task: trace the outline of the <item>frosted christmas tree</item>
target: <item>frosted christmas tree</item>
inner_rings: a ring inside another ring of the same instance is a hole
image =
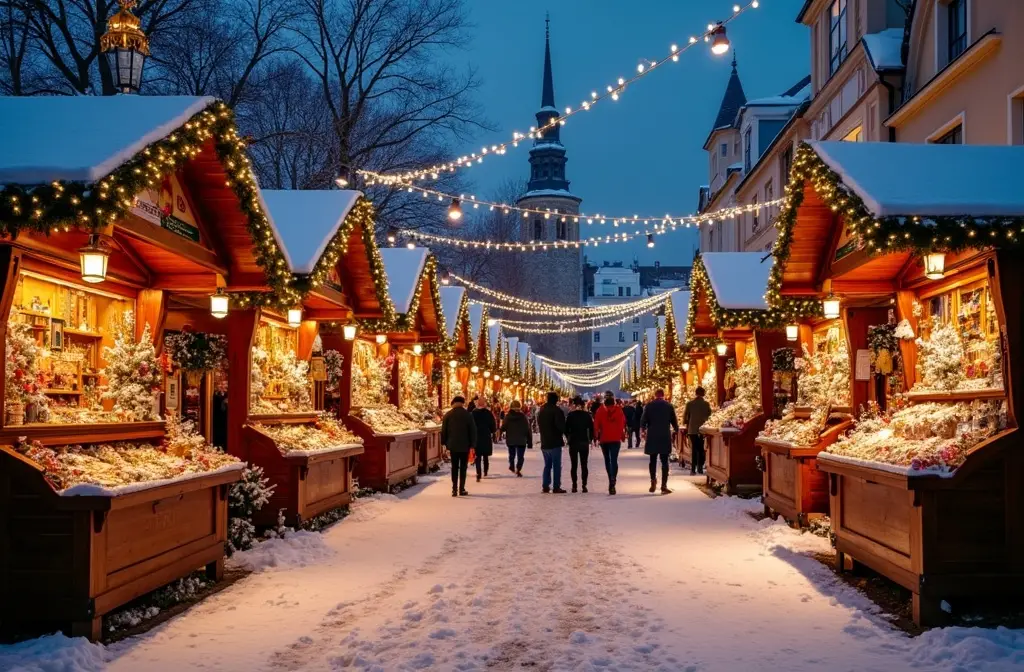
[[[113,326],[115,337],[115,346],[104,348],[104,357],[107,363],[104,373],[108,381],[107,389],[102,398],[114,400],[114,411],[123,414],[130,421],[145,421],[158,420],[157,398],[161,385],[161,379],[158,361],[150,333],[150,328],[147,323],[140,341],[135,342],[135,319],[132,311],[125,311]]]
[[[928,340],[918,338],[917,343],[919,350],[919,365],[922,376],[922,386],[927,389],[954,390],[958,388],[965,377],[963,364],[964,360],[964,349],[956,329],[952,324],[943,325],[937,319]]]

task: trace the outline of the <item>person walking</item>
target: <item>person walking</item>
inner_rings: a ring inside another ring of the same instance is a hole
[[[468,410],[464,407],[465,399],[461,396],[455,396],[452,401],[452,407],[443,418],[440,437],[442,443],[450,453],[452,464],[452,496],[468,496],[465,488],[468,466],[469,452],[476,446],[476,425],[474,419]]]
[[[703,474],[705,461],[704,442],[704,436],[700,434],[699,429],[708,419],[712,412],[711,405],[705,400],[706,390],[702,387],[697,387],[695,391],[696,397],[688,402],[684,408],[683,421],[691,447],[691,475]]]
[[[620,408],[626,421],[625,432],[623,432],[627,435],[628,439],[627,449],[632,449],[633,439],[632,427],[635,408],[632,403],[626,403]]]
[[[672,431],[678,431],[679,427],[674,407],[664,399],[664,390],[658,388],[655,392],[655,400],[651,402],[645,407],[641,417],[641,427],[644,431],[645,437],[645,444],[644,453],[650,456],[650,467],[651,484],[649,492],[656,492],[657,478],[656,468],[659,457],[661,462],[661,494],[668,494],[672,491],[668,489],[669,458],[672,447]]]
[[[519,400],[513,400],[501,426],[501,431],[505,436],[505,441],[508,448],[509,464],[509,471],[515,473],[517,477],[522,477],[521,471],[525,460],[525,452],[528,447],[532,449],[532,432],[528,418],[521,410],[521,404]]]
[[[538,413],[538,422],[544,465],[542,480],[542,493],[565,494],[565,490],[561,488],[561,475],[562,453],[566,423],[566,417],[559,405],[559,395],[554,392],[548,392],[545,403]]]
[[[616,405],[614,398],[606,397],[603,406],[599,408],[595,417],[595,436],[601,448],[609,481],[609,495],[615,495],[618,469],[618,459],[622,441],[628,431],[627,419],[623,408]]]
[[[576,493],[578,489],[578,466],[582,477],[582,493],[588,493],[587,485],[589,472],[588,467],[589,450],[594,438],[594,423],[592,415],[586,408],[586,403],[582,397],[576,396],[572,402],[576,408],[566,417],[566,427],[565,432],[569,448],[571,467],[570,473],[572,482],[571,492]]]
[[[476,473],[476,481],[480,482],[482,476],[487,476],[489,471],[489,458],[493,453],[493,437],[497,429],[494,415],[488,407],[488,403],[485,396],[477,399],[477,407],[471,412],[476,426],[477,441],[475,447],[476,457],[475,461]]]
[[[597,412],[600,407],[602,402],[600,397],[596,394],[592,396],[591,401],[587,410],[588,410],[593,417]]]
[[[634,405],[634,410],[629,428],[630,436],[630,440],[628,449],[632,449],[633,439],[635,437],[636,446],[639,450],[641,443],[641,423],[644,407],[643,403],[640,399],[636,399]]]

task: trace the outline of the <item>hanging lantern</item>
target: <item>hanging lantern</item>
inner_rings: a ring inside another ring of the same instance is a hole
[[[726,29],[724,25],[719,22],[712,32],[712,43],[711,50],[714,55],[723,55],[729,51],[730,43],[726,34]]]
[[[716,350],[718,355],[723,357],[727,355],[728,345],[724,342],[719,342],[716,346]]]
[[[453,198],[448,210],[448,220],[454,223],[461,221],[463,214],[460,201],[458,198]]]
[[[822,301],[823,314],[826,319],[837,319],[840,315],[840,299],[831,294]]]
[[[115,87],[122,93],[138,93],[141,85],[143,67],[146,57],[150,54],[147,36],[139,29],[140,21],[130,10],[136,6],[136,0],[118,0],[121,9],[111,16],[107,23],[107,32],[100,37],[100,51],[106,54]]]
[[[929,253],[924,256],[924,260],[925,277],[934,280],[942,279],[944,275],[945,253]]]
[[[441,275],[441,280],[442,284],[446,286],[450,284],[451,279],[450,274],[446,269]]]
[[[485,379],[490,378],[491,374],[491,373],[489,370],[485,370],[483,374],[483,375]]]
[[[686,361],[682,363],[682,369],[684,373],[689,371],[691,367],[690,362]]]
[[[347,324],[343,326],[343,336],[344,340],[348,341],[352,341],[356,338],[357,330],[357,326],[354,324]]]
[[[227,316],[229,309],[229,297],[220,286],[215,293],[210,296],[210,304],[211,314],[216,318],[220,319]]]
[[[413,351],[414,355],[419,356],[422,354],[423,348],[421,344],[417,344],[413,345]]]
[[[109,258],[112,250],[98,234],[91,234],[87,245],[79,249],[81,274],[82,281],[92,283],[99,283],[106,279]]]
[[[376,344],[380,345],[384,345],[387,341],[387,334],[377,334],[375,337]]]
[[[458,363],[456,360],[452,359],[453,360],[449,360],[448,364],[450,368],[454,370],[455,369],[457,368]]]
[[[655,246],[655,242],[653,234],[648,234],[647,237],[647,246],[648,248],[652,248]]]
[[[476,365],[472,365],[474,366],[471,366],[470,370],[472,374],[477,374],[479,371],[479,367]]]
[[[338,186],[343,189],[347,188],[352,182],[351,177],[351,172],[349,168],[343,167],[339,176],[335,181]]]
[[[787,341],[796,341],[798,338],[799,330],[799,326],[795,324],[790,324],[785,327]]]
[[[389,228],[386,235],[386,239],[389,244],[393,246],[396,242],[397,238],[397,230],[394,228]]]
[[[289,308],[287,314],[287,319],[289,326],[296,328],[300,326],[302,321],[302,308]]]

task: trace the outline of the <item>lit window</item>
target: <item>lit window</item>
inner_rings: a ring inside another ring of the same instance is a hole
[[[841,141],[854,142],[859,142],[863,141],[863,126],[857,126],[843,137]]]
[[[847,33],[846,16],[847,0],[833,0],[830,10],[830,28],[829,37],[830,59],[830,76],[835,74],[847,55]]]

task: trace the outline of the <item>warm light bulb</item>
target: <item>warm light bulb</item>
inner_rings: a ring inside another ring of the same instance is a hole
[[[218,288],[215,294],[210,296],[210,304],[211,314],[216,318],[220,319],[227,316],[229,309],[229,298],[222,288]]]
[[[942,279],[944,276],[945,253],[929,253],[925,255],[923,260],[926,278],[934,280]]]
[[[484,378],[490,378],[491,374],[492,373],[488,370],[485,370],[483,374]]]
[[[655,241],[653,235],[654,234],[648,234],[647,237],[647,247],[652,249],[655,245]]]
[[[840,315],[840,299],[830,294],[827,298],[822,301],[823,314],[826,319],[837,319]]]
[[[287,319],[289,326],[296,328],[300,326],[302,321],[302,308],[289,308],[287,314]]]
[[[458,198],[453,198],[448,210],[448,219],[452,222],[457,222],[461,221],[463,214],[460,201]]]
[[[81,277],[83,281],[91,283],[99,283],[105,280],[111,250],[97,234],[91,234],[87,245],[79,249]]]
[[[722,55],[728,52],[730,47],[730,43],[726,34],[726,30],[724,25],[719,24],[713,31],[713,37],[711,50],[714,55]]]
[[[479,372],[479,367],[475,365],[473,365],[470,369],[471,373],[476,374]]]
[[[682,367],[682,368],[684,372],[688,372],[690,369],[691,364],[687,361],[688,362],[683,362]]]
[[[718,355],[724,357],[727,353],[728,347],[725,342],[721,342],[716,345],[716,350]]]
[[[409,241],[408,241],[406,245],[407,249],[411,250],[415,249],[415,243],[411,240]]]
[[[413,346],[413,351],[414,355],[418,356],[422,354],[423,350],[423,348],[421,344],[416,344],[414,345]]]
[[[497,324],[497,320],[493,318],[489,318],[487,321],[487,325],[488,327],[492,327]]]
[[[375,337],[375,342],[379,345],[384,345],[387,341],[387,334],[377,334]]]
[[[795,324],[791,324],[785,326],[786,336],[788,341],[796,341],[798,338],[799,326]]]
[[[457,361],[453,359],[448,362],[448,364],[451,369],[455,369],[457,366]]]
[[[343,326],[343,336],[344,340],[348,341],[352,341],[355,339],[357,331],[357,326],[354,324],[347,324]]]

